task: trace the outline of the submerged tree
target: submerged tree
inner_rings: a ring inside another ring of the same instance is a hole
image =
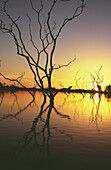
[[[26,47],[26,45],[24,41],[18,21],[20,19],[20,15],[18,18],[14,19],[8,11],[7,9],[7,5],[9,0],[5,0],[4,3],[2,11],[6,16],[9,20],[10,23],[8,27],[2,19],[0,19],[0,29],[3,33],[7,33],[11,35],[13,38],[16,48],[18,56],[19,55],[25,58],[31,71],[33,74],[36,84],[43,92],[45,95],[44,88],[44,82],[46,78],[49,90],[50,89],[52,88],[52,75],[53,71],[59,69],[63,67],[67,67],[70,64],[75,61],[75,57],[73,60],[66,64],[57,66],[53,63],[55,48],[56,50],[57,41],[64,27],[71,21],[82,14],[85,6],[84,0],[80,0],[80,1],[79,5],[75,8],[72,16],[70,17],[66,17],[63,21],[61,25],[57,30],[56,26],[56,22],[54,20],[53,22],[53,26],[51,23],[51,19],[52,13],[56,5],[56,3],[60,3],[60,0],[52,0],[51,3],[50,8],[47,13],[46,20],[42,21],[41,20],[41,15],[44,10],[45,6],[42,0],[40,0],[40,5],[41,5],[39,10],[36,9],[34,5],[33,0],[30,0],[31,7],[34,12],[35,12],[39,26],[39,38],[41,42],[42,46],[42,49],[39,49],[37,45],[36,46],[33,38],[32,29],[31,23],[32,25],[32,20],[28,13],[27,15],[29,23],[29,28],[30,42],[32,43],[33,47],[36,51],[37,52],[36,59],[34,58]],[[43,54],[45,57],[45,64],[41,66],[41,61]],[[50,93],[47,93],[49,97],[50,97]],[[63,0],[61,0],[62,3]]]
[[[101,66],[98,71],[99,72],[95,72],[95,75],[91,74],[90,73],[93,87],[93,89],[96,89],[97,88],[99,92],[102,91],[101,86],[102,81],[103,83],[104,78],[103,74],[102,76],[100,76],[100,72],[102,68],[102,66]]]

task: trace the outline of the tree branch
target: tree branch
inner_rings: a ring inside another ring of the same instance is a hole
[[[31,94],[33,93],[29,91],[18,79],[22,77],[23,75],[18,77],[18,78],[15,79],[13,78],[14,79],[8,78],[1,73],[0,72],[0,76],[1,76],[5,79],[11,81],[16,82],[20,85],[27,91],[30,93],[34,100],[35,100],[35,98],[33,94]]]
[[[29,23],[29,30],[30,40],[34,48],[36,49],[38,55],[39,51],[33,40],[32,36],[31,25],[31,19],[28,14],[25,15],[28,17]]]
[[[63,67],[66,67],[70,65],[70,64],[76,60],[76,56],[75,58],[66,64],[62,65],[60,65],[57,67],[53,68],[54,70],[59,69]]]
[[[47,24],[49,31],[51,37],[54,42],[54,38],[55,39],[52,33],[51,28],[49,23],[50,21],[51,13],[57,1],[58,0],[53,0],[53,3],[48,13]]]
[[[62,25],[61,26],[56,36],[56,40],[58,38],[62,30],[66,24],[70,21],[71,21],[80,15],[81,15],[85,6],[84,1],[80,1],[83,3],[78,7],[77,7],[73,14],[73,16],[69,18],[65,18]],[[80,11],[78,14],[79,9]]]

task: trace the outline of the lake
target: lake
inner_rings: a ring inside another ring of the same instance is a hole
[[[69,93],[59,93],[55,96],[54,100],[54,104],[50,110],[50,103],[48,98],[45,104],[42,92],[36,92],[36,98],[33,103],[32,98],[28,92],[19,91],[14,93],[0,93],[0,169],[6,170],[21,169],[36,169],[40,170],[45,169],[73,169],[78,170],[103,169],[105,170],[111,168],[111,99],[107,97],[103,94],[95,94],[91,96],[91,94],[85,94],[84,98],[82,94]]]

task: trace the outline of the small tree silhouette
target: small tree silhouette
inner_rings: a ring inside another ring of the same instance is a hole
[[[97,70],[99,71],[94,74],[96,75],[90,74],[91,76],[92,84],[94,89],[97,88],[98,88],[98,91],[101,91],[101,83],[103,82],[104,78],[103,74],[102,76],[100,76],[100,72],[102,68],[102,65],[99,70]]]
[[[39,49],[37,45],[35,45],[35,43],[33,39],[31,26],[32,22],[31,17],[27,14],[26,14],[28,18],[29,24],[29,30],[30,40],[34,49],[36,50],[37,54],[37,58],[35,59],[30,53],[28,49],[27,49],[22,36],[20,27],[17,22],[20,18],[20,15],[17,19],[13,19],[11,15],[8,11],[7,8],[7,4],[9,0],[5,0],[4,3],[2,11],[10,21],[9,27],[7,26],[6,25],[2,19],[0,19],[0,29],[3,33],[7,33],[11,35],[13,38],[16,48],[18,56],[19,55],[25,58],[32,73],[33,73],[34,79],[38,87],[42,90],[44,94],[47,93],[47,94],[50,98],[50,94],[46,92],[44,92],[44,79],[46,79],[48,86],[49,89],[53,88],[52,87],[52,75],[53,71],[59,69],[63,67],[67,67],[70,64],[75,61],[75,57],[73,60],[66,64],[62,65],[60,65],[56,67],[53,61],[55,49],[56,49],[57,41],[64,27],[71,21],[82,14],[85,6],[84,0],[80,0],[80,5],[78,5],[74,11],[72,16],[64,19],[61,25],[58,29],[57,31],[56,26],[56,22],[54,21],[52,26],[50,22],[52,13],[56,4],[56,3],[60,3],[60,1],[58,0],[53,0],[51,1],[51,5],[49,10],[47,13],[47,19],[43,21],[42,23],[40,15],[44,10],[44,4],[42,0],[40,0],[41,8],[38,10],[34,7],[33,0],[30,0],[31,7],[34,12],[35,12],[39,26],[39,37],[42,45],[42,49]],[[43,55],[45,56],[45,64],[41,65],[42,54]],[[61,0],[61,2],[64,1],[65,0]],[[50,52],[48,51],[49,49],[50,47]],[[56,28],[56,32],[55,34],[55,30]],[[2,73],[1,76],[3,76]]]

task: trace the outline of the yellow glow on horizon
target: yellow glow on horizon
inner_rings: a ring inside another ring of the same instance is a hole
[[[98,50],[98,46],[93,53],[91,50],[91,47],[88,46],[87,49],[84,49],[81,45],[80,47],[80,51],[78,48],[78,53],[74,55],[72,53],[72,45],[71,45],[70,49],[67,50],[67,49],[61,52],[59,48],[58,49],[57,53],[55,53],[54,64],[56,64],[57,67],[59,63],[60,65],[65,64],[66,64],[73,59],[74,56],[76,56],[76,59],[74,63],[72,63],[67,67],[62,68],[54,71],[52,77],[52,86],[57,88],[61,88],[60,86],[60,82],[64,87],[73,86],[72,88],[78,88],[76,83],[75,76],[77,73],[78,71],[78,75],[77,75],[79,87],[85,89],[91,89],[92,87],[90,72],[91,73],[95,75],[95,72],[99,72],[98,71],[101,66],[103,66],[100,73],[100,76],[104,75],[104,80],[102,84],[101,85],[103,90],[106,88],[104,87],[108,85],[111,83],[110,66],[111,61],[109,52],[105,53],[105,49],[104,51],[101,49]],[[33,75],[27,66],[26,62],[25,61],[22,63],[23,60],[23,59],[18,57],[20,62],[17,66],[10,70],[10,67],[6,67],[4,64],[0,71],[5,74],[10,77],[16,77],[20,76],[20,73],[25,71],[26,75],[24,77],[22,81],[26,87],[33,87],[34,85]],[[12,82],[7,81],[7,84],[11,84]],[[1,78],[0,79],[3,82],[5,82],[5,80]],[[21,69],[21,62],[22,64],[22,70]],[[46,83],[45,86],[46,87],[47,87]],[[23,67],[24,66],[25,64],[25,67]]]

